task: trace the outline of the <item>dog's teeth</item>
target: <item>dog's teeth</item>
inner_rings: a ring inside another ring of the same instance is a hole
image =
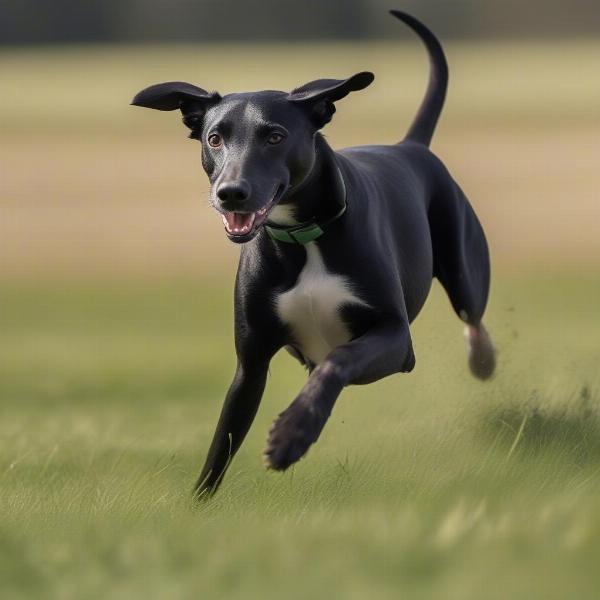
[[[256,213],[239,213],[232,212],[228,213],[225,213],[222,217],[224,223],[227,231],[231,234],[236,235],[243,235],[250,232],[255,222]]]
[[[272,200],[267,203],[267,204],[257,211],[256,215],[257,214],[262,217],[263,216],[266,214],[272,205],[273,201]]]

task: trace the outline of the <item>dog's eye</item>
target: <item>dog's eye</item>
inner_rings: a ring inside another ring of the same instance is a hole
[[[222,144],[222,138],[219,134],[215,133],[208,135],[208,143],[211,147],[216,148],[220,147]]]
[[[274,132],[269,135],[269,136],[267,140],[267,143],[271,145],[276,145],[282,142],[284,138],[284,135],[278,132]]]

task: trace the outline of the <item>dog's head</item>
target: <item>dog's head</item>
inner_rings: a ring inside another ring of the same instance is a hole
[[[270,91],[230,94],[222,97],[216,92],[210,93],[189,83],[171,82],[154,85],[139,92],[132,101],[133,105],[168,111],[179,109],[183,116],[183,122],[191,131],[190,137],[202,142],[202,164],[211,182],[210,203],[221,213],[228,238],[239,243],[250,241],[266,221],[270,212],[284,197],[292,194],[310,174],[315,162],[315,133],[330,121],[335,111],[334,103],[354,91],[365,89],[375,78],[370,72],[361,72],[345,80],[323,79],[308,83],[290,92]]]

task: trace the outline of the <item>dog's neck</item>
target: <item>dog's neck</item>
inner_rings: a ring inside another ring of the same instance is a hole
[[[275,224],[284,225],[292,225],[305,222],[326,220],[338,212],[340,207],[345,201],[345,193],[343,181],[341,181],[339,168],[336,163],[335,154],[321,134],[317,133],[315,139],[315,163],[310,173],[297,190],[292,190],[284,197],[282,202],[272,212],[269,220]]]

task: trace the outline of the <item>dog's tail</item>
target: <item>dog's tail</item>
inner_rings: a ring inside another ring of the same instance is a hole
[[[390,10],[391,14],[405,23],[416,32],[426,47],[429,55],[430,65],[430,72],[427,90],[418,112],[408,131],[405,139],[411,140],[429,146],[445,100],[448,80],[448,69],[446,59],[441,45],[436,37],[425,25],[415,18],[403,12],[396,10]]]

